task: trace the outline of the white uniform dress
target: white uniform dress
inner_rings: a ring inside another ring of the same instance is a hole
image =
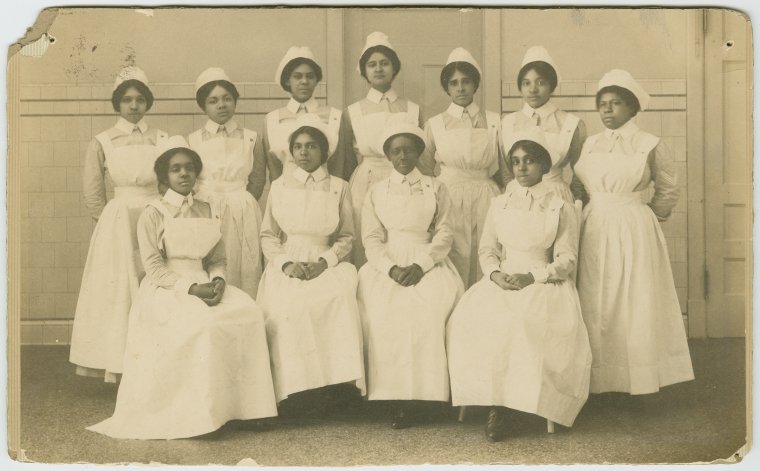
[[[259,290],[259,302],[265,314],[277,401],[281,401],[293,393],[338,383],[353,382],[364,395],[365,387],[361,327],[356,298],[357,274],[355,267],[344,260],[350,253],[353,236],[352,210],[347,182],[329,175],[323,165],[310,174],[298,167],[273,182],[264,218],[261,236],[267,265]],[[302,280],[288,277],[281,269],[287,262],[317,262],[321,257],[328,263],[328,268],[313,280]]]
[[[331,140],[337,143],[339,139],[342,112],[338,109],[326,106],[321,106],[317,100],[312,98],[302,104],[291,98],[286,106],[272,111],[267,114],[265,120],[264,147],[269,165],[270,173],[279,177],[278,173],[286,174],[292,172],[295,167],[294,158],[290,152],[288,139],[292,132],[296,130],[296,120],[303,114],[313,114],[326,124],[331,135]],[[275,170],[272,164],[275,159],[279,161],[279,168]]]
[[[502,120],[501,131],[501,137],[504,148],[504,155],[506,156],[516,133],[530,127],[537,126],[542,130],[547,143],[556,154],[551,157],[555,159],[549,172],[543,176],[542,182],[555,187],[561,196],[568,202],[573,202],[573,197],[568,184],[571,179],[572,173],[571,166],[579,156],[582,145],[586,137],[585,125],[575,116],[559,109],[549,101],[536,110],[525,103],[520,111],[505,115]],[[508,183],[507,189],[514,189],[520,186],[515,179]]]
[[[375,184],[368,193],[363,212],[363,235],[369,261],[359,271],[359,305],[364,328],[369,400],[420,400],[447,401],[449,397],[449,381],[445,343],[445,324],[463,290],[462,282],[454,266],[447,256],[453,240],[450,198],[445,186],[432,177],[425,176],[415,169],[405,177],[393,169],[389,177]],[[403,267],[417,263],[425,273],[420,283],[404,288],[388,275],[394,264]]]
[[[181,195],[169,189],[162,199],[153,201],[145,210],[138,225],[140,249],[147,272],[130,314],[130,328],[123,375],[113,416],[87,429],[116,438],[151,439],[169,439],[190,437],[212,432],[230,420],[269,417],[277,414],[270,369],[263,317],[260,309],[247,293],[227,284],[221,303],[211,308],[199,298],[187,293],[191,283],[204,283],[223,274],[225,260],[219,219],[213,216],[211,207],[198,199],[185,201]]]
[[[153,168],[157,154],[156,145],[168,137],[165,132],[149,129],[144,120],[135,125],[120,117],[115,127],[97,135],[86,152],[83,180],[85,202],[93,217],[99,218],[91,238],[74,319],[69,361],[77,365],[77,374],[105,377],[108,382],[117,382],[117,374],[121,373],[127,333],[129,311],[144,272],[139,255],[135,229],[138,218],[147,203],[157,197],[157,182]],[[105,169],[113,184],[114,197],[106,203]]]
[[[400,98],[392,88],[384,94],[371,87],[365,99],[349,105],[347,114],[350,120],[350,125],[353,135],[354,154],[358,164],[350,179],[350,188],[354,211],[354,220],[357,233],[360,233],[363,202],[366,194],[373,184],[388,177],[393,167],[381,148],[380,137],[386,127],[397,121],[405,121],[419,126],[419,106],[413,102]],[[353,263],[360,268],[367,260],[362,242],[358,240],[354,242],[353,255]]]
[[[499,114],[487,111],[481,111],[476,103],[469,105],[464,115],[465,108],[452,103],[446,111],[430,119],[425,125],[426,149],[420,160],[419,167],[425,174],[432,174],[436,161],[441,165],[438,180],[445,184],[452,200],[452,219],[454,230],[454,241],[449,257],[457,268],[466,289],[482,277],[477,258],[478,242],[482,234],[484,221],[491,199],[501,193],[492,176],[496,174],[501,175],[498,134],[499,126]]]
[[[219,125],[209,120],[204,127],[189,135],[188,140],[190,147],[200,155],[203,162],[203,171],[198,175],[197,188],[199,197],[213,205],[216,213],[221,216],[222,232],[227,260],[226,282],[241,289],[255,299],[262,272],[262,261],[260,244],[258,237],[261,225],[261,210],[256,200],[247,188],[256,178],[260,179],[265,169],[261,168],[254,172],[254,149],[257,145],[258,137],[254,131],[240,128],[231,120],[224,125],[224,129]]]
[[[503,406],[535,414],[570,427],[588,397],[591,362],[591,352],[574,282],[570,278],[576,266],[578,223],[573,207],[564,201],[551,186],[541,182],[529,188],[519,187],[496,198],[490,207],[479,251],[485,277],[466,292],[457,306],[448,324],[448,351],[453,405]],[[536,282],[520,290],[504,290],[490,279],[490,274],[498,270],[507,273],[533,273]]]
[[[609,129],[586,140],[575,171],[591,198],[585,209],[579,261],[578,289],[593,353],[591,393],[615,391],[643,394],[657,392],[661,386],[694,379],[681,311],[674,284],[665,239],[657,219],[667,217],[678,198],[676,183],[664,146],[656,136],[641,131],[632,120],[613,133]],[[655,193],[649,205],[645,204],[646,188],[655,181]]]

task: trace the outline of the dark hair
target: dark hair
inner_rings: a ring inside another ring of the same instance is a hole
[[[440,80],[441,85],[446,93],[448,93],[448,83],[454,73],[458,71],[472,79],[475,85],[475,92],[479,87],[481,76],[477,69],[471,64],[467,62],[459,61],[447,64],[441,71]]]
[[[189,148],[183,147],[176,147],[165,151],[157,158],[154,164],[154,170],[159,184],[165,184],[168,180],[169,163],[172,157],[180,153],[184,153],[192,158],[196,171],[196,175],[200,175],[203,167],[202,159],[197,152]]]
[[[216,86],[220,86],[233,96],[234,101],[237,102],[240,95],[235,85],[228,81],[224,80],[216,80],[207,83],[200,87],[196,93],[196,101],[200,108],[205,111],[205,102],[211,92]]]
[[[360,58],[359,63],[360,73],[363,78],[368,81],[365,68],[370,56],[374,53],[380,53],[386,56],[391,61],[393,69],[393,79],[397,76],[401,69],[401,63],[399,58],[395,51],[383,45],[377,45],[369,48],[364,52]]]
[[[523,78],[530,70],[534,70],[536,74],[548,80],[550,84],[551,92],[554,92],[558,83],[558,77],[555,69],[549,64],[543,61],[534,61],[526,64],[519,71],[517,80],[518,90],[521,90]]]
[[[508,153],[508,166],[511,172],[512,165],[511,160],[513,152],[518,149],[522,149],[526,153],[536,158],[542,167],[544,174],[548,173],[552,166],[552,160],[548,150],[541,145],[531,140],[519,140],[512,145]]]
[[[418,136],[414,134],[408,133],[400,133],[392,136],[383,143],[383,151],[386,156],[388,156],[389,148],[392,141],[398,137],[405,136],[413,139],[420,155],[423,152],[426,146],[424,140]]]
[[[614,85],[604,87],[597,92],[595,101],[597,109],[599,108],[601,96],[606,93],[614,93],[629,107],[633,110],[633,116],[635,116],[641,109],[638,98],[628,89]]]
[[[303,64],[310,66],[314,72],[318,83],[322,80],[323,76],[321,67],[314,61],[308,58],[298,57],[288,62],[285,67],[284,67],[280,77],[280,84],[283,89],[288,92],[291,92],[288,82],[291,75],[296,68]]]
[[[113,108],[116,112],[120,112],[120,107],[121,101],[129,88],[133,87],[141,94],[145,97],[147,106],[146,111],[151,109],[154,101],[154,97],[150,89],[141,81],[134,79],[129,79],[119,84],[112,94],[111,100]]]
[[[311,126],[302,126],[290,135],[289,142],[289,150],[292,155],[295,141],[301,134],[306,134],[313,138],[317,143],[321,152],[321,163],[323,164],[329,159],[329,145],[327,137],[318,129]]]

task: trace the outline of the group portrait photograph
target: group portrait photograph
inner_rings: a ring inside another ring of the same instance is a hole
[[[46,464],[314,467],[440,465],[744,464],[752,455],[754,54],[751,15],[727,7],[377,5],[345,6],[50,6],[12,34],[6,67],[7,337],[7,459],[16,466]]]

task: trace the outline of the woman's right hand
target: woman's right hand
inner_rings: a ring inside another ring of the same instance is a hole
[[[512,284],[508,281],[509,275],[503,272],[499,271],[493,271],[490,276],[491,281],[492,281],[504,290],[519,290],[520,288]]]
[[[214,297],[214,287],[212,283],[206,283],[200,284],[196,283],[191,286],[188,291],[188,294],[201,298],[205,302],[206,300]]]
[[[303,280],[307,280],[307,273],[302,263],[296,262],[289,262],[283,266],[282,270],[285,275],[291,278],[295,278]]]

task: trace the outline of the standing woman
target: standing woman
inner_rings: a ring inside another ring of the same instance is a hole
[[[86,152],[83,173],[83,197],[90,214],[97,222],[91,239],[76,309],[71,342],[70,361],[77,365],[76,374],[103,377],[108,382],[117,382],[121,372],[128,325],[128,313],[144,272],[139,258],[135,229],[138,217],[146,204],[158,195],[153,165],[157,154],[156,146],[168,137],[163,131],[149,128],[143,116],[152,106],[154,99],[144,72],[134,65],[121,70],[115,80],[111,102],[119,117],[115,126],[97,135],[91,142]],[[106,201],[106,178],[110,178],[114,191],[113,199]]]
[[[482,109],[472,101],[481,81],[481,71],[477,62],[468,51],[460,47],[452,50],[440,75],[440,84],[453,101],[446,111],[431,118],[425,125],[426,149],[420,159],[419,167],[424,174],[434,175],[436,163],[440,164],[439,180],[445,184],[452,198],[452,220],[454,228],[454,241],[449,257],[457,268],[466,288],[475,283],[483,275],[478,266],[477,252],[485,218],[491,199],[499,194],[499,186],[503,187],[506,183],[504,176],[506,169],[499,154],[498,131],[500,114]]]
[[[190,148],[197,152],[203,160],[204,172],[198,179],[198,195],[210,203],[221,217],[223,237],[227,261],[227,281],[232,285],[238,287],[255,299],[262,271],[262,259],[258,235],[261,225],[261,211],[256,199],[261,196],[266,180],[266,164],[261,143],[256,132],[240,127],[234,119],[235,110],[239,94],[235,86],[221,68],[208,68],[200,74],[195,82],[196,102],[209,118],[204,127],[190,134],[188,138]]]
[[[569,174],[578,158],[586,135],[585,125],[578,117],[558,109],[551,101],[551,96],[558,84],[559,76],[555,63],[543,46],[533,46],[525,53],[517,80],[518,87],[523,97],[524,104],[519,111],[506,115],[502,120],[502,141],[506,152],[514,141],[514,133],[536,125],[544,132],[546,140],[551,149],[555,159],[549,172],[543,177],[543,182],[551,186],[555,186],[566,201],[573,202],[573,197],[568,184],[571,179],[562,174]],[[508,188],[516,188],[520,185],[515,181],[511,181]]]
[[[327,127],[331,140],[337,143],[341,125],[342,112],[338,109],[320,104],[313,96],[315,89],[323,77],[323,72],[310,48],[303,46],[291,46],[279,63],[274,79],[290,96],[287,105],[272,111],[266,115],[263,144],[271,181],[276,179],[285,172],[293,171],[294,159],[290,152],[288,138],[295,129],[295,123],[298,117],[304,114],[315,114]],[[330,168],[331,174],[347,179],[340,170]],[[330,163],[343,160],[332,157]]]
[[[583,316],[588,329],[593,359],[590,392],[595,393],[614,391],[636,394],[655,393],[660,387],[694,379],[680,306],[673,280],[665,239],[658,221],[668,218],[678,198],[678,190],[668,150],[658,137],[640,130],[632,118],[647,107],[649,96],[627,71],[615,69],[605,74],[599,82],[596,102],[605,130],[588,138],[576,167],[576,175],[591,199],[585,208],[579,260],[578,287]],[[654,196],[646,203],[647,188],[654,182]]]
[[[380,32],[372,32],[367,38],[359,60],[357,69],[370,86],[366,97],[350,105],[343,117],[342,143],[347,149],[336,158],[336,167],[344,170],[344,177],[350,177],[350,188],[354,210],[354,220],[358,233],[361,226],[361,215],[364,198],[370,187],[390,174],[392,166],[377,144],[386,127],[392,123],[401,121],[420,126],[420,114],[418,105],[399,96],[392,88],[392,84],[401,67],[401,63],[387,36]],[[363,245],[358,239],[354,244],[353,262],[358,268],[366,262]],[[339,162],[337,158],[343,158],[345,162]]]
[[[368,261],[359,271],[359,305],[364,328],[369,400],[399,400],[392,423],[394,429],[406,428],[414,422],[414,411],[408,401],[449,401],[449,381],[445,342],[445,324],[463,290],[461,278],[448,257],[453,239],[450,198],[446,187],[433,177],[422,175],[416,166],[425,146],[423,132],[415,125],[402,122],[385,129],[381,146],[393,165],[389,176],[374,185],[367,194],[363,209],[362,230]]]
[[[305,115],[296,121],[296,128],[289,138],[290,150],[296,162],[283,176],[273,182],[265,213],[261,234],[262,245],[268,262],[259,290],[259,301],[266,319],[276,396],[278,402],[297,392],[348,382],[354,383],[363,395],[365,390],[360,318],[356,299],[357,273],[355,267],[347,262],[354,236],[353,212],[347,182],[328,174],[325,165],[335,144],[330,145],[329,129],[315,115]]]
[[[124,374],[119,389],[113,416],[87,429],[116,438],[147,439],[169,439],[190,437],[210,433],[232,419],[246,420],[274,416],[276,412],[262,311],[247,294],[225,282],[225,256],[219,220],[212,206],[194,195],[193,188],[197,175],[203,170],[202,160],[180,136],[173,136],[155,163],[155,173],[165,193],[149,203],[139,219],[137,229],[140,253],[147,272],[131,310],[129,333],[124,362]]]

